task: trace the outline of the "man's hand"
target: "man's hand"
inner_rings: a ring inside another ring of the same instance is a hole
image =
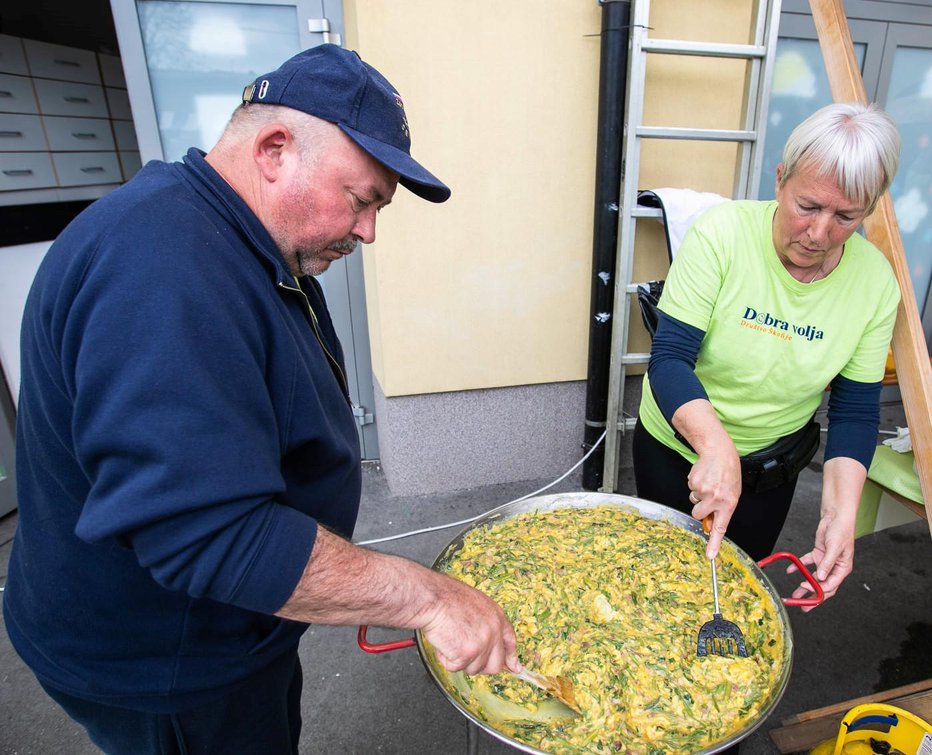
[[[444,577],[443,595],[426,623],[421,628],[425,637],[434,647],[439,661],[449,671],[464,671],[468,674],[492,674],[501,671],[503,666],[515,672],[519,667],[517,656],[515,632],[501,608],[484,594],[465,584],[451,578]]]

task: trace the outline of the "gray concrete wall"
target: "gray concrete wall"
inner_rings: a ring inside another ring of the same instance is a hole
[[[394,397],[385,397],[376,380],[375,395],[380,457],[387,483],[393,495],[420,495],[522,480],[558,477],[581,458],[585,413],[585,381]]]

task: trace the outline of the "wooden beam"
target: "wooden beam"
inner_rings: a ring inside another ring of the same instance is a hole
[[[893,269],[900,287],[901,298],[892,340],[892,346],[900,388],[916,461],[917,471],[925,505],[924,512],[932,533],[932,369],[910,274],[891,199],[887,191],[864,224],[867,238],[885,254]],[[842,0],[809,0],[833,97],[836,102],[851,101],[867,102],[864,85],[856,59]]]
[[[927,695],[932,694],[932,678],[883,691],[795,714],[788,717],[780,723],[784,726],[839,714],[843,717],[850,709],[866,703],[883,703],[894,704],[893,700],[899,700],[922,693]]]

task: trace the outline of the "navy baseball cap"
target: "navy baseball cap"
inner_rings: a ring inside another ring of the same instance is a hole
[[[390,83],[377,71],[362,60],[357,53],[331,44],[323,44],[296,54],[274,71],[261,76],[243,90],[243,104],[273,104],[292,108],[333,123],[373,158],[399,175],[401,184],[417,195],[432,202],[444,202],[450,197],[450,189],[411,157],[409,128],[401,97]]]

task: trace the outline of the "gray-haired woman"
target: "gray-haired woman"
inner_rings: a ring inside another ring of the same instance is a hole
[[[707,552],[713,556],[725,534],[756,560],[771,552],[787,515],[799,473],[818,448],[819,426],[812,420],[827,386],[831,385],[820,520],[812,550],[803,557],[829,597],[852,570],[856,511],[876,443],[881,383],[900,293],[890,266],[880,251],[855,232],[889,186],[897,169],[900,139],[892,119],[877,107],[844,102],[822,108],[797,127],[788,140],[776,178],[776,202],[730,201],[707,211],[688,232],[669,273],[659,305],[661,313],[642,396],[634,442],[634,465],[638,495],[713,521]],[[793,597],[805,596],[809,588],[799,587]]]

